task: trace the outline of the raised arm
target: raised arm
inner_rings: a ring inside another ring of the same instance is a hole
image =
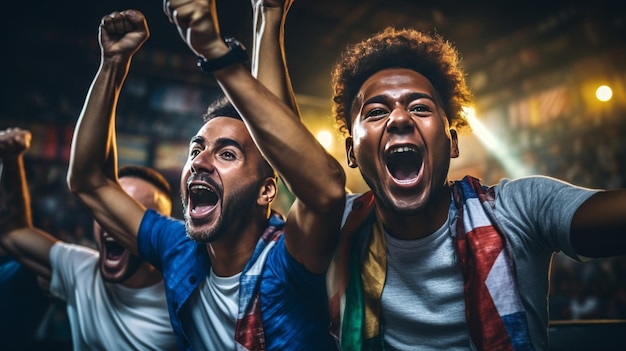
[[[284,30],[287,14],[294,0],[252,0],[253,14],[253,45],[251,65],[252,75],[258,79],[265,87],[291,108],[299,117],[299,112],[288,71],[284,42]]]
[[[572,243],[577,254],[587,257],[594,258],[626,255],[626,189],[603,191],[592,196],[579,207],[574,216],[571,227],[571,237]]]
[[[11,128],[0,132],[0,157],[2,161],[1,185],[5,195],[5,202],[6,212],[0,223],[0,243],[4,249],[19,261],[34,272],[47,280],[51,278],[50,258],[49,253],[51,248],[58,239],[33,227],[30,203],[30,195],[28,189],[24,166],[23,154],[27,151],[30,145],[31,135],[29,131],[16,128]]]
[[[149,37],[149,32],[144,15],[137,10],[127,10],[122,12],[114,12],[102,18],[99,29],[99,42],[101,50],[101,60],[99,69],[92,83],[75,129],[72,143],[70,163],[68,174],[68,183],[72,192],[77,195],[90,210],[101,226],[119,242],[133,252],[137,253],[136,236],[145,208],[126,193],[117,182],[117,161],[115,131],[115,116],[118,99],[130,66],[132,57]]]
[[[213,72],[222,89],[242,116],[256,144],[267,159],[280,175],[296,199],[289,213],[285,231],[287,248],[291,254],[311,271],[320,273],[326,270],[336,243],[345,196],[345,175],[339,163],[330,155],[323,148],[300,121],[296,113],[259,82],[240,64],[234,64]],[[177,26],[179,33],[194,53],[209,61],[225,54],[229,49],[221,39],[214,0],[171,0],[165,6],[166,12]]]

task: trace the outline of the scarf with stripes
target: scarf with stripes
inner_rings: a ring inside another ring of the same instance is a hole
[[[477,350],[533,350],[526,317],[517,286],[514,263],[509,246],[494,216],[495,190],[481,185],[478,179],[466,175],[461,181],[452,183],[452,197],[457,211],[452,223],[452,233],[463,276],[465,303],[465,314],[472,341]],[[380,321],[381,309],[380,302],[386,274],[386,252],[383,227],[374,214],[374,197],[370,190],[356,199],[344,225],[338,249],[328,272],[328,286],[331,321],[330,330],[344,351],[369,350],[384,350],[384,327]]]
[[[235,339],[236,349],[242,351],[262,351],[266,350],[266,345],[263,325],[261,313],[260,294],[261,275],[268,254],[274,246],[283,233],[284,221],[283,217],[277,213],[272,213],[267,227],[258,242],[252,256],[244,268],[240,281],[239,306],[236,326],[235,331]]]

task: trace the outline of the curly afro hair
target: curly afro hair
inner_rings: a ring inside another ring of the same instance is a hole
[[[425,76],[431,83],[439,95],[451,128],[460,129],[469,126],[462,108],[468,106],[472,100],[472,96],[466,82],[464,73],[460,66],[460,56],[455,48],[438,34],[429,35],[413,29],[396,29],[388,26],[386,29],[363,41],[347,48],[342,54],[332,73],[333,103],[333,112],[340,131],[345,134],[351,134],[352,104],[361,86],[370,76],[379,71],[388,68],[405,68],[413,70]]]

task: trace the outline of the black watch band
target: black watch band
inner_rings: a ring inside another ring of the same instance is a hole
[[[248,63],[248,55],[243,44],[233,37],[225,37],[224,41],[229,48],[228,52],[222,56],[211,60],[206,60],[202,57],[198,57],[197,64],[201,71],[205,73],[209,73],[226,67],[236,63]]]

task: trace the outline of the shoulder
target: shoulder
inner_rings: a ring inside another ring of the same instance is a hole
[[[356,200],[360,199],[364,194],[358,193],[347,193],[342,220],[342,226],[344,225],[347,219],[351,212],[361,208],[355,208],[358,207],[360,206],[354,204],[358,203]]]
[[[165,216],[152,209],[147,209],[144,213],[143,220],[142,218],[142,223],[154,223],[167,224],[176,226],[180,226],[180,225],[184,226],[184,222],[182,220],[169,216]]]
[[[150,236],[159,233],[169,233],[173,231],[185,231],[185,226],[183,221],[179,219],[162,215],[155,211],[151,209],[147,209],[145,212],[140,225],[139,232],[139,236],[146,235]]]
[[[87,259],[93,257],[98,258],[98,251],[89,247],[81,245],[65,242],[60,240],[55,242],[50,249],[50,254],[51,260],[57,258],[63,260],[75,258],[79,260]]]
[[[577,195],[584,196],[589,196],[599,190],[577,186],[559,179],[547,176],[528,176],[514,179],[502,178],[494,187],[497,196],[521,198],[536,197],[540,198],[564,196],[564,197]]]

